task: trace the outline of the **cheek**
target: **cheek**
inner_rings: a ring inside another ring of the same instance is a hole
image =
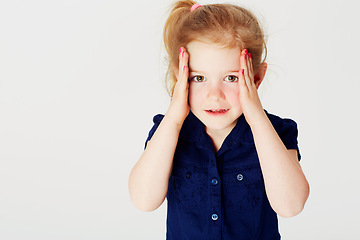
[[[200,91],[200,89],[195,86],[192,85],[194,84],[190,84],[189,87],[189,104],[191,108],[197,106],[195,105],[199,105],[202,101],[202,91]]]
[[[239,90],[238,86],[232,86],[228,88],[226,88],[225,92],[226,90],[225,94],[228,101],[229,102],[236,105],[236,104],[240,104],[239,95]]]

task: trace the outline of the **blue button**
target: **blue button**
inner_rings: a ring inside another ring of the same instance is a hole
[[[218,180],[215,178],[211,180],[212,185],[217,185],[218,184]]]
[[[237,180],[240,181],[244,180],[243,179],[243,175],[242,174],[238,174],[237,176]]]
[[[218,219],[218,215],[217,214],[213,214],[212,216],[212,220],[216,221]]]

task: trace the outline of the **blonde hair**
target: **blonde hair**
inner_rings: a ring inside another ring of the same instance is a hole
[[[189,42],[196,40],[200,40],[222,45],[229,48],[237,47],[241,49],[247,49],[251,54],[254,72],[258,72],[257,71],[266,58],[267,52],[265,39],[263,30],[255,16],[248,10],[239,6],[228,4],[215,4],[203,5],[191,12],[190,9],[197,2],[190,0],[183,0],[175,2],[172,6],[170,14],[165,24],[163,34],[164,45],[168,55],[168,67],[166,77],[166,84],[169,95],[172,97],[176,81],[176,75],[174,70],[178,71],[179,60],[178,56],[180,47],[186,47]]]

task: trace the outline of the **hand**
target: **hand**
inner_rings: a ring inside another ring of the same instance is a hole
[[[173,95],[168,111],[166,115],[174,120],[177,124],[181,126],[183,122],[189,113],[190,107],[188,101],[189,82],[188,84],[189,71],[188,64],[189,54],[187,53],[185,48],[181,47],[179,51],[179,68],[177,76],[176,74],[177,80],[175,86]]]
[[[260,120],[261,117],[266,116],[259,98],[257,90],[260,84],[262,79],[261,79],[256,84],[254,80],[255,74],[254,76],[252,61],[250,53],[249,54],[246,48],[240,53],[240,61],[239,84],[240,89],[239,94],[240,103],[245,117],[247,121],[250,126],[255,123],[256,120]]]

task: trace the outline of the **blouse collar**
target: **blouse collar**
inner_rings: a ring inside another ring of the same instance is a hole
[[[192,143],[200,148],[209,148],[213,149],[211,140],[208,134],[206,133],[204,124],[190,111],[189,115],[187,117],[184,122],[183,126],[180,132],[179,138],[184,141]],[[247,122],[243,114],[239,117],[235,126],[229,134],[225,139],[222,145],[217,154],[221,154],[229,149],[240,146],[241,143],[245,144],[254,143],[250,127]]]

